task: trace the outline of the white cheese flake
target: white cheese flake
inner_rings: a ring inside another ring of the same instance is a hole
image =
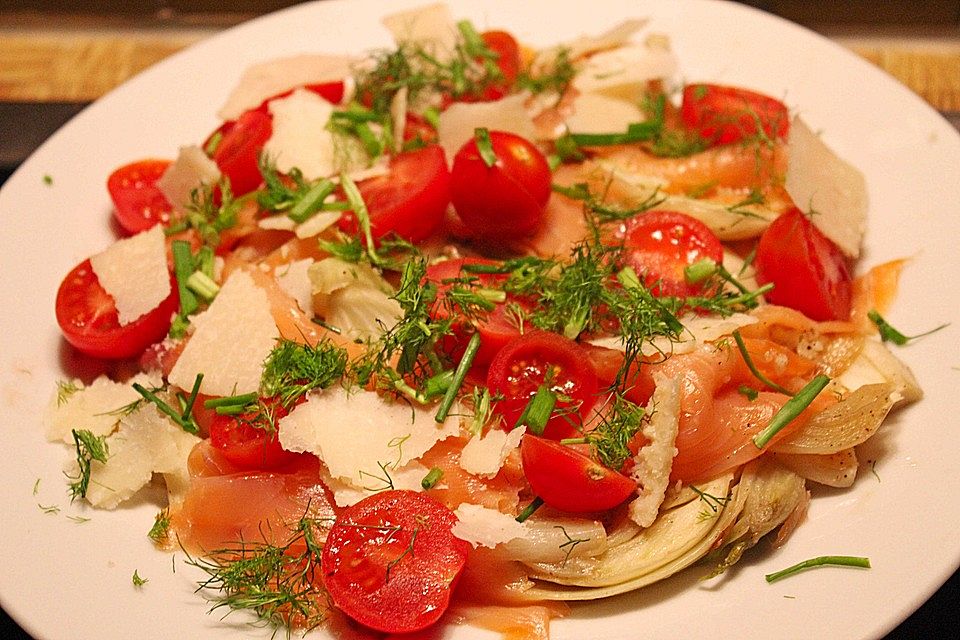
[[[193,323],[196,328],[168,378],[171,383],[183,389],[191,389],[198,373],[204,373],[201,392],[208,395],[225,396],[258,391],[263,362],[272,350],[279,335],[266,293],[256,285],[250,275],[241,270],[231,274],[210,306],[206,311],[193,317]]]
[[[200,189],[205,185],[210,186],[217,184],[221,177],[221,173],[216,163],[199,147],[195,145],[180,147],[177,159],[167,168],[157,182],[157,186],[166,199],[177,211],[186,212],[192,203],[192,195],[195,190]]]
[[[629,504],[629,518],[642,527],[648,527],[655,521],[669,485],[673,459],[677,453],[675,442],[679,430],[680,388],[679,381],[656,373],[654,379],[656,387],[646,408],[649,418],[640,431],[648,442],[633,458],[635,464],[629,476],[637,482],[638,497]]]
[[[585,93],[578,96],[574,101],[573,114],[567,118],[566,125],[569,132],[581,134],[600,134],[625,132],[630,124],[639,122],[646,119],[636,103],[595,93]]]
[[[307,314],[313,314],[312,293],[312,284],[307,271],[315,261],[311,257],[288,263],[277,268],[274,274],[281,289],[295,300],[301,311]]]
[[[417,459],[438,442],[459,433],[459,421],[454,410],[444,423],[438,425],[434,419],[435,410],[416,407],[403,402],[392,402],[373,392],[355,390],[348,392],[338,386],[319,393],[310,394],[308,401],[300,405],[280,421],[279,437],[282,447],[289,451],[313,453],[325,462],[332,476],[357,487],[368,486],[384,476],[384,466],[398,469]]]
[[[288,97],[274,100],[269,103],[269,109],[274,118],[271,136],[264,146],[264,154],[273,159],[279,172],[288,173],[295,168],[299,169],[307,180],[314,180],[332,175],[337,171],[337,152],[333,134],[327,127],[334,106],[314,93],[301,89],[295,91]]]
[[[469,440],[462,450],[459,462],[460,467],[470,474],[483,477],[492,477],[498,473],[509,454],[519,446],[523,435],[526,430],[522,425],[508,432],[494,427],[484,436],[478,434]]]
[[[413,44],[422,48],[441,63],[450,60],[454,54],[458,38],[457,31],[449,7],[442,2],[388,15],[382,19],[382,23],[392,34],[398,44]]]
[[[340,507],[346,507],[351,506],[374,493],[382,491],[390,487],[398,490],[423,491],[421,482],[430,470],[418,462],[413,461],[398,469],[389,468],[377,478],[365,478],[365,484],[361,486],[332,477],[328,471],[321,467],[321,479],[326,487],[332,492],[335,503]],[[386,474],[389,474],[389,484],[387,481]]]
[[[475,548],[479,546],[491,548],[528,536],[528,527],[525,523],[517,522],[514,516],[503,513],[497,510],[469,503],[463,503],[454,511],[458,521],[451,530],[454,536],[469,543]]]
[[[663,43],[663,39],[652,39],[642,44],[630,44],[613,49],[597,53],[588,58],[573,81],[573,86],[582,93],[599,92],[624,99],[636,100],[640,97],[645,84],[650,80],[667,79],[675,75],[678,69],[678,63],[675,55]]]
[[[49,441],[61,441],[69,444],[73,442],[71,430],[88,430],[95,436],[109,435],[116,429],[122,416],[122,410],[129,405],[143,398],[132,387],[133,382],[138,382],[148,388],[159,386],[162,382],[159,377],[146,374],[139,374],[126,383],[114,382],[103,374],[86,387],[80,380],[66,381],[60,384],[57,392],[53,395],[43,416],[43,424]]]
[[[508,96],[496,101],[472,103],[454,103],[440,114],[437,131],[439,142],[444,149],[447,160],[451,164],[458,150],[473,137],[476,128],[484,127],[491,131],[502,131],[515,134],[532,141],[536,139],[537,131],[525,105],[528,95],[521,93]]]
[[[126,325],[158,307],[171,294],[171,283],[167,265],[164,234],[160,224],[129,238],[119,240],[102,252],[90,258],[91,267],[101,286],[114,300],[120,325]]]

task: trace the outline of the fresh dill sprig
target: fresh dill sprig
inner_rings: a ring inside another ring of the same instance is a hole
[[[139,575],[137,570],[134,570],[132,577],[132,582],[133,586],[139,588],[144,586],[150,579],[143,578]]]
[[[56,398],[57,406],[61,407],[66,404],[75,393],[81,389],[76,382],[67,380],[61,380],[57,382],[57,393]]]
[[[935,328],[916,335],[908,336],[902,333],[891,325],[877,310],[871,309],[866,315],[877,328],[882,342],[888,341],[900,346],[904,346],[910,341],[929,335],[942,329],[947,327],[949,324],[943,324]]]
[[[301,344],[290,340],[280,339],[265,361],[261,378],[261,393],[265,396],[278,398],[282,406],[289,407],[299,398],[311,390],[327,388],[342,378],[346,370],[348,358],[346,351],[328,341],[321,341],[317,345]]]
[[[169,530],[171,525],[171,521],[168,509],[163,509],[157,513],[153,524],[147,535],[153,542],[159,545],[167,544],[169,540]]]
[[[642,428],[647,417],[643,407],[629,400],[620,393],[612,395],[612,401],[608,403],[609,407],[602,407],[598,412],[599,422],[596,428],[582,438],[565,439],[561,443],[568,444],[586,443],[590,445],[599,461],[607,468],[617,470],[621,469],[626,461],[634,455],[629,445],[632,439]]]
[[[699,513],[697,518],[701,521],[716,517],[719,513],[731,500],[731,496],[719,497],[705,492],[694,485],[690,485],[690,489],[697,495],[699,500],[705,505],[704,510]]]
[[[106,464],[109,453],[109,448],[107,443],[106,436],[95,436],[90,430],[78,430],[71,430],[76,450],[77,461],[79,470],[77,476],[68,476],[72,481],[69,485],[71,501],[77,498],[85,498],[88,490],[91,472],[91,465],[94,460]]]
[[[588,538],[578,539],[572,538],[562,525],[555,525],[554,528],[560,529],[567,540],[559,545],[560,550],[565,551],[565,556],[561,564],[562,567],[566,564],[575,548],[580,544],[587,542],[591,539]]]
[[[238,215],[246,197],[234,199],[228,178],[223,178],[216,187],[205,184],[191,192],[191,200],[183,217],[165,229],[165,234],[171,235],[191,229],[196,230],[202,241],[208,246],[215,249],[220,243],[221,233],[237,225]]]
[[[563,96],[576,74],[576,70],[570,59],[569,50],[565,48],[559,48],[551,62],[542,65],[539,71],[535,73],[530,69],[526,69],[519,74],[516,82],[518,88],[529,91],[534,94],[553,92]]]

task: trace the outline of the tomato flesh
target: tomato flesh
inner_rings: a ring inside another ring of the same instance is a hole
[[[224,176],[228,177],[233,195],[241,195],[256,189],[262,181],[257,158],[272,134],[272,118],[265,110],[255,109],[244,113],[237,120],[224,123],[210,138],[218,134],[222,137],[212,153],[212,158]],[[209,138],[205,146],[211,142]]]
[[[633,268],[655,295],[684,297],[697,295],[703,292],[703,283],[691,283],[686,280],[685,268],[701,260],[709,259],[718,264],[722,263],[723,253],[722,244],[712,231],[701,222],[683,213],[670,211],[654,211],[636,216],[627,222],[624,233],[625,262]]]
[[[504,398],[497,402],[496,409],[503,417],[507,428],[513,428],[528,403],[542,384],[546,383],[558,396],[553,415],[549,419],[543,434],[546,438],[557,439],[579,435],[584,419],[595,404],[598,390],[597,378],[584,349],[575,342],[557,334],[534,329],[511,341],[499,351],[490,364],[487,377],[487,385],[493,394]]]
[[[521,445],[521,455],[524,473],[534,493],[549,506],[568,512],[581,513],[612,509],[634,494],[637,488],[636,482],[618,472],[605,467],[577,449],[549,439],[524,434]]]
[[[500,240],[510,236],[531,234],[540,226],[551,190],[552,175],[544,155],[529,141],[511,133],[492,131],[488,134],[497,161],[489,167],[481,156],[475,137],[467,142],[455,156],[451,173],[451,200],[461,220],[477,237],[489,240]]]
[[[498,99],[509,93],[519,74],[521,64],[519,44],[510,33],[500,30],[492,30],[481,33],[481,38],[486,46],[497,55],[496,64],[502,76],[501,80],[486,88],[483,92],[482,98],[489,101]]]
[[[322,562],[324,584],[334,604],[349,617],[370,628],[389,633],[404,633],[418,631],[436,622],[448,607],[451,595],[469,554],[470,544],[453,536],[451,529],[458,520],[453,512],[425,494],[406,490],[391,490],[375,494],[344,510],[329,532],[323,551]]]
[[[368,210],[372,235],[375,241],[393,234],[411,242],[419,242],[431,236],[439,226],[450,201],[450,177],[443,148],[438,145],[430,145],[417,150],[401,153],[391,158],[389,174],[372,178],[359,182],[357,186]],[[341,219],[340,229],[355,235],[359,230],[356,218],[351,211]]]
[[[741,88],[714,84],[693,84],[684,88],[681,109],[681,119],[687,128],[696,132],[711,145],[723,145],[741,141],[758,135],[758,124],[767,138],[786,138],[789,127],[789,114],[787,108],[782,102],[766,95]]]
[[[292,463],[302,458],[304,454],[289,452],[283,449],[279,441],[277,422],[289,412],[276,402],[266,402],[267,410],[272,413],[273,424],[264,416],[250,413],[237,416],[216,414],[209,423],[210,442],[229,461],[240,468],[250,470],[261,470],[276,469]]]
[[[125,325],[120,325],[117,311],[113,298],[100,286],[89,260],[85,260],[69,272],[58,289],[55,306],[57,320],[63,334],[69,343],[85,354],[105,359],[124,359],[139,355],[148,346],[163,339],[169,330],[172,316],[178,309],[179,299],[176,286],[171,279],[171,294],[153,310]]]
[[[755,261],[757,280],[760,284],[774,283],[774,288],[765,295],[768,301],[795,309],[816,321],[849,319],[852,305],[852,279],[845,259],[838,247],[817,229],[799,209],[794,208],[778,217],[765,231],[758,242]]]
[[[157,182],[171,164],[170,160],[148,159],[131,163],[118,168],[108,178],[107,187],[114,205],[114,215],[118,223],[127,233],[132,235],[148,229],[157,224],[168,224],[172,207],[157,186]]]

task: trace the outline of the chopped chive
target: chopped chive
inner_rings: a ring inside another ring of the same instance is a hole
[[[215,409],[219,407],[245,406],[257,400],[259,395],[255,392],[245,394],[209,399],[204,402],[204,407],[208,409]]]
[[[436,130],[439,126],[439,110],[435,107],[430,107],[422,113],[423,118]]]
[[[497,163],[498,159],[494,150],[490,134],[488,129],[480,127],[475,129],[474,136],[478,152],[485,165],[490,169]]]
[[[607,146],[647,141],[653,139],[662,128],[662,124],[655,120],[645,122],[631,123],[627,128],[626,132],[618,133],[588,134],[582,134],[572,133],[568,137],[579,147],[588,146]]]
[[[51,175],[47,174],[45,174],[42,178],[43,183],[47,186],[51,186],[53,183],[53,179]]]
[[[207,143],[204,148],[205,155],[212,157],[216,151],[220,144],[223,138],[223,132],[217,131],[212,135]]]
[[[720,271],[717,263],[707,257],[696,262],[685,267],[684,272],[685,280],[691,284],[696,284],[704,281]]]
[[[506,301],[506,293],[501,290],[486,288],[479,288],[474,292],[484,300],[493,303],[502,303]]]
[[[794,395],[789,390],[766,377],[755,365],[747,349],[744,341],[738,329],[731,333],[745,362],[752,374],[761,382],[773,390],[789,396]]]
[[[446,370],[427,379],[423,386],[423,397],[427,402],[437,397],[445,394],[448,390],[453,382],[455,373],[453,370]]]
[[[189,242],[182,240],[174,240],[171,245],[171,249],[174,265],[174,272],[177,283],[180,303],[180,312],[183,317],[193,314],[198,309],[199,304],[195,295],[188,287],[188,280],[194,271],[193,258]]]
[[[794,575],[807,569],[822,566],[843,566],[863,568],[870,568],[871,566],[869,559],[865,557],[845,556],[821,556],[803,561],[785,569],[765,575],[765,579],[769,583]]]
[[[211,302],[219,292],[220,288],[218,284],[207,275],[201,271],[195,271],[186,279],[186,287],[191,291],[198,295],[207,302]]]
[[[183,410],[180,417],[185,421],[192,420],[192,411],[195,403],[198,396],[204,375],[203,373],[198,373],[195,378],[195,380],[189,397],[183,404]]]
[[[871,309],[867,314],[868,318],[875,324],[878,330],[882,341],[886,342],[888,341],[900,346],[904,346],[911,340],[916,339],[931,334],[948,326],[948,324],[944,324],[923,333],[911,336],[906,336],[891,325],[875,309]]]
[[[740,384],[737,390],[739,393],[747,398],[752,401],[757,399],[759,392],[755,389],[744,384]]]
[[[191,418],[184,418],[182,414],[176,411],[152,392],[138,383],[133,383],[133,387],[140,395],[153,404],[163,413],[169,417],[185,431],[192,434],[198,434],[199,428]]]
[[[525,406],[514,427],[526,425],[531,433],[538,436],[542,435],[549,419],[552,414],[557,401],[557,394],[550,389],[546,384],[541,384],[534,395]]]
[[[449,386],[441,402],[435,417],[436,423],[441,423],[445,421],[447,417],[459,390],[479,349],[481,340],[478,332],[475,332],[471,337],[464,353],[455,371]]]
[[[429,490],[435,486],[443,476],[443,470],[437,467],[433,467],[424,477],[421,482],[421,487],[425,490]]]
[[[334,183],[329,180],[322,180],[317,184],[310,188],[291,208],[287,214],[289,218],[298,223],[303,223],[323,208],[324,200],[334,191],[335,187]]]
[[[515,519],[518,522],[523,523],[544,504],[544,501],[537,495],[528,506],[524,508],[521,512]]]
[[[762,448],[782,429],[800,414],[814,400],[830,381],[829,377],[819,373],[795,395],[789,399],[773,417],[767,427],[752,439],[757,448]]]
[[[366,244],[367,252],[373,264],[378,265],[382,263],[382,260],[376,251],[376,246],[373,238],[372,233],[369,215],[369,211],[355,183],[346,173],[341,173],[340,178],[341,186],[362,231]]]

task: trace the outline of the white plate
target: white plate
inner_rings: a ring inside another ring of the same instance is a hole
[[[267,632],[249,629],[242,614],[222,622],[193,591],[194,574],[182,564],[183,556],[155,552],[146,536],[157,506],[148,500],[112,513],[90,511],[69,503],[61,470],[68,451],[44,441],[38,418],[57,381],[68,375],[90,376],[96,369],[77,360],[60,339],[53,312],[56,287],[72,265],[105,247],[113,236],[104,178],[118,165],[147,156],[174,157],[179,145],[202,140],[217,124],[214,114],[247,63],[302,51],[357,53],[390,42],[375,16],[414,1],[356,0],[301,5],[235,28],[162,62],[91,106],[50,139],[17,171],[0,192],[2,288],[8,309],[0,342],[0,413],[3,436],[0,598],[5,609],[38,638],[212,638],[269,637]],[[554,624],[554,638],[785,637],[869,638],[881,636],[922,603],[960,564],[960,474],[956,473],[960,327],[956,324],[900,351],[913,367],[928,397],[893,417],[872,445],[876,475],[866,466],[851,491],[816,491],[808,519],[783,549],[754,552],[724,579],[699,584],[688,574],[634,594],[573,608],[570,617]],[[842,155],[866,173],[871,203],[866,265],[905,255],[911,257],[891,319],[909,333],[954,320],[960,305],[956,243],[960,235],[960,136],[921,100],[871,65],[804,29],[740,5],[705,2],[452,2],[455,17],[469,17],[480,27],[504,27],[531,44],[545,45],[586,32],[597,32],[628,16],[651,16],[650,29],[670,34],[686,78],[745,85],[785,99]],[[762,574],[823,554],[869,555],[873,570],[820,569],[769,586]],[[485,634],[460,627],[450,637],[474,638]],[[134,569],[150,581],[139,590],[131,585]],[[41,507],[59,506],[59,513],[45,513]],[[67,516],[91,517],[80,524]]]

